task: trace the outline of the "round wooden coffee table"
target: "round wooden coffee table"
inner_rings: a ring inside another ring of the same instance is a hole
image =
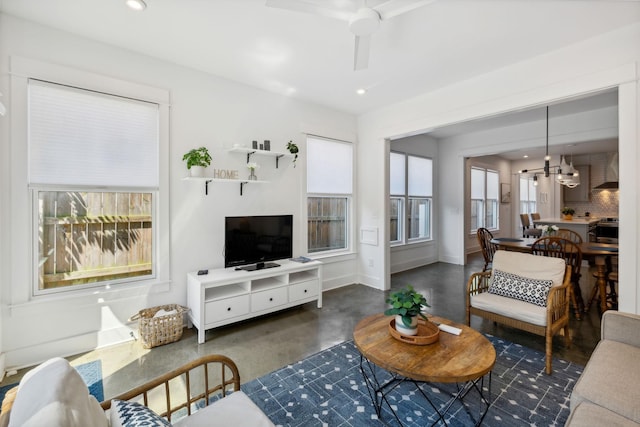
[[[429,318],[432,322],[450,325],[462,330],[460,335],[454,335],[441,331],[438,342],[428,345],[416,345],[400,341],[390,335],[388,328],[392,317],[378,314],[363,318],[354,329],[354,342],[361,354],[361,369],[367,385],[378,416],[380,416],[383,402],[387,404],[398,420],[402,424],[386,397],[399,383],[409,381],[415,383],[417,389],[429,403],[438,415],[438,419],[434,423],[444,419],[445,414],[457,401],[461,401],[471,389],[475,388],[486,408],[479,415],[479,419],[471,419],[479,425],[490,407],[490,374],[496,360],[496,351],[490,341],[480,333],[466,326],[436,316]],[[440,383],[461,383],[443,410],[439,409],[419,387],[419,382]],[[376,371],[379,367],[392,374],[392,379],[380,384]],[[489,373],[489,399],[483,394],[483,379]]]

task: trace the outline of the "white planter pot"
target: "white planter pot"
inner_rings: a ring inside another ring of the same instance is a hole
[[[395,327],[397,331],[403,335],[410,336],[417,335],[418,329],[417,330],[418,320],[417,316],[412,317],[411,327],[406,327],[402,320],[402,316],[396,314],[395,323]]]
[[[203,177],[204,175],[205,167],[199,166],[193,166],[189,169],[190,173],[190,176],[193,177]]]

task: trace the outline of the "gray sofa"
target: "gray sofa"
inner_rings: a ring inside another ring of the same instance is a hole
[[[601,340],[597,346],[572,392],[570,406],[571,412],[565,426],[640,426],[640,315],[625,313],[609,310],[603,314],[601,326]]]

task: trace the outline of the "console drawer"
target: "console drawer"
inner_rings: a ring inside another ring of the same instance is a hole
[[[292,302],[316,296],[318,293],[318,279],[295,284],[289,286],[289,301]]]
[[[269,309],[273,307],[279,306],[287,303],[287,288],[285,287],[276,288],[257,292],[251,294],[251,310],[255,312]]]
[[[205,324],[221,321],[246,314],[250,312],[249,295],[241,295],[239,296],[215,301],[207,302],[205,304]]]

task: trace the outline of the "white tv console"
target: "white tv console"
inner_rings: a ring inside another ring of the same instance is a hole
[[[189,328],[193,325],[198,329],[198,344],[204,343],[206,330],[317,300],[317,307],[322,308],[322,264],[319,260],[303,263],[286,260],[277,260],[281,266],[251,271],[237,270],[230,268],[210,269],[206,275],[199,275],[195,272],[187,273],[187,304],[190,309],[188,314]]]

